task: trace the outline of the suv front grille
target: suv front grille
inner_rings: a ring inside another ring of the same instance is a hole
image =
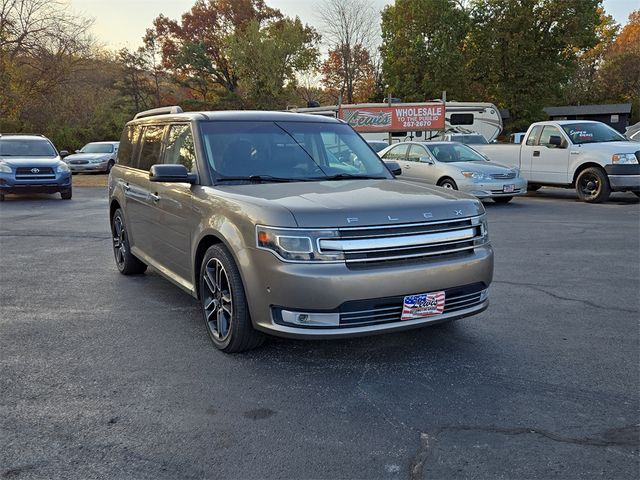
[[[335,254],[339,252],[343,254],[348,267],[366,266],[381,262],[391,262],[411,260],[418,260],[435,256],[464,254],[472,252],[474,248],[487,242],[486,231],[481,217],[474,217],[465,219],[419,224],[378,227],[349,228],[339,229],[340,237],[323,239],[318,241],[321,254]]]
[[[17,167],[15,176],[16,180],[43,180],[56,179],[55,174],[53,168],[49,167]]]

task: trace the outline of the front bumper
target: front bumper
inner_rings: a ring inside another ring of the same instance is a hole
[[[0,173],[0,193],[5,194],[51,193],[55,193],[67,190],[72,187],[71,173],[67,172],[56,174],[55,179],[37,180],[38,179],[22,180],[16,180],[13,173]]]
[[[108,169],[108,160],[100,163],[75,164],[67,163],[69,168],[73,173],[90,172],[106,172]]]
[[[488,288],[493,276],[493,251],[489,245],[476,248],[472,253],[446,259],[431,259],[421,262],[357,269],[350,269],[343,263],[318,264],[284,263],[267,251],[255,249],[246,249],[239,252],[237,260],[241,270],[250,312],[255,328],[275,335],[297,338],[326,338],[355,336],[407,329],[460,318],[478,313],[487,308],[489,299],[484,298],[470,306],[447,313],[411,320],[401,320],[361,325],[341,322],[336,328],[321,328],[286,325],[278,315],[279,310],[322,313],[344,312],[347,305],[358,301],[374,305],[379,301],[402,298],[407,295],[461,288],[468,285],[475,285],[478,292]]]
[[[501,180],[497,180],[490,182],[476,182],[470,181],[466,178],[458,183],[458,189],[463,192],[476,196],[478,198],[510,197],[524,195],[527,191],[527,181],[523,178],[518,178]],[[505,186],[511,191],[505,191]]]
[[[617,165],[613,164],[611,165],[606,165],[605,170],[607,174],[612,191],[640,191],[640,164],[627,164]]]

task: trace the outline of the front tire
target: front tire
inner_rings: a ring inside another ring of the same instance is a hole
[[[445,178],[438,183],[438,187],[439,186],[446,189],[458,190],[457,184],[454,180],[449,178]]]
[[[200,300],[204,320],[208,335],[215,346],[226,353],[242,352],[256,348],[264,342],[264,336],[253,328],[249,313],[245,292],[240,274],[233,258],[227,249],[221,245],[213,245],[206,252],[200,268],[199,285]]]
[[[527,190],[533,192],[539,191],[542,186],[538,184],[534,184],[530,183],[527,186]]]
[[[505,204],[511,201],[514,198],[511,196],[506,196],[504,197],[494,197],[493,199],[495,203],[500,204]]]
[[[114,256],[118,270],[124,275],[132,275],[144,273],[148,266],[132,254],[130,250],[129,239],[123,213],[121,209],[117,209],[114,214],[112,220],[112,232]]]
[[[576,180],[576,190],[580,200],[590,203],[600,203],[605,201],[609,198],[611,191],[608,179],[606,173],[600,169],[595,167],[591,167],[581,171]]]
[[[109,174],[115,163],[114,160],[110,160],[107,165],[107,167],[105,171],[106,174]]]
[[[72,189],[71,187],[68,189],[60,192],[61,198],[64,200],[68,200],[72,199]]]

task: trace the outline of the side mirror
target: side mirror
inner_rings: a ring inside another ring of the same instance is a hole
[[[60,157],[63,158],[64,158],[70,155],[70,153],[66,150],[61,150],[59,153]]]
[[[426,156],[423,156],[419,158],[419,160],[420,162],[425,163],[430,165],[434,165],[434,161],[430,158]]]
[[[551,135],[549,138],[549,144],[554,146],[558,148],[563,148],[563,144],[561,136],[555,135]]]
[[[178,164],[157,164],[152,166],[151,167],[149,173],[149,180],[152,182],[186,183],[194,184],[198,177],[194,174],[189,172],[184,165]]]
[[[75,150],[75,153],[81,153],[81,150]]]
[[[398,176],[402,174],[402,170],[398,162],[394,161],[384,161],[385,164],[389,170],[393,175]]]

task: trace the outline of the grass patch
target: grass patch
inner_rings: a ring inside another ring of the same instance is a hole
[[[73,187],[102,187],[106,188],[108,181],[108,175],[103,173],[90,173],[88,174],[81,173],[73,175],[72,183]]]

